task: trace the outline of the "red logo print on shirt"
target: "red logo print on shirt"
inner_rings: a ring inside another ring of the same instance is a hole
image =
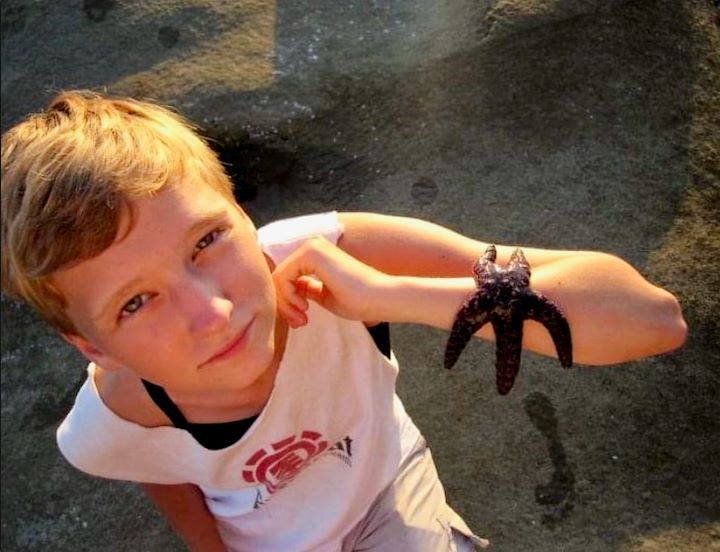
[[[270,494],[288,484],[300,471],[306,467],[319,455],[327,449],[329,443],[321,438],[321,434],[313,431],[303,431],[299,438],[294,435],[272,444],[269,451],[264,448],[253,454],[246,464],[242,474],[245,481],[249,483],[263,483]]]

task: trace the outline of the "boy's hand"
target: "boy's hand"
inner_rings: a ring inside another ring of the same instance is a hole
[[[348,319],[365,321],[382,319],[376,307],[379,303],[377,293],[392,277],[362,263],[323,237],[319,236],[310,239],[277,266],[273,272],[273,278],[277,294],[279,313],[287,320],[291,327],[296,328],[307,324],[308,299],[312,300],[339,316]]]

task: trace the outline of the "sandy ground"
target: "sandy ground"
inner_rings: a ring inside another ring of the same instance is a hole
[[[62,88],[87,87],[154,98],[177,107],[215,140],[238,183],[239,195],[258,225],[285,216],[331,209],[374,211],[423,217],[487,241],[554,248],[599,249],[623,256],[648,278],[679,295],[690,330],[686,346],[676,353],[606,369],[561,370],[555,361],[526,353],[518,382],[508,397],[497,397],[493,384],[493,349],[488,343],[472,343],[452,373],[440,367],[446,333],[422,327],[392,327],[393,344],[402,367],[398,392],[431,445],[452,504],[478,533],[490,537],[497,552],[616,551],[639,552],[720,550],[719,342],[720,248],[720,46],[717,9],[710,0],[654,1],[534,0],[431,2],[270,2],[77,0],[73,2],[2,0],[2,131]],[[182,551],[182,545],[133,485],[92,479],[68,466],[55,448],[54,433],[84,377],[84,362],[26,309],[2,297],[2,551]]]

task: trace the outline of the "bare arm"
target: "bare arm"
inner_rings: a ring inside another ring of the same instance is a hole
[[[197,486],[190,484],[168,485],[142,483],[141,486],[159,510],[165,515],[173,529],[178,532],[192,552],[226,552],[226,548],[221,540],[213,517],[206,506],[202,492]]]
[[[473,280],[469,276],[471,265],[483,251],[485,244],[460,235],[440,226],[413,219],[354,213],[340,215],[347,230],[338,245],[353,257],[339,255],[319,240],[300,251],[285,264],[289,271],[284,277],[297,278],[305,274],[322,274],[326,285],[324,289],[311,282],[309,287],[300,286],[300,293],[320,302],[341,316],[363,320],[382,320],[419,323],[449,329],[460,304],[475,289]],[[578,363],[596,365],[618,363],[667,352],[681,346],[685,339],[686,327],[677,301],[670,293],[649,283],[630,265],[616,257],[602,253],[546,250],[522,248],[533,268],[531,286],[559,304],[566,314],[573,333],[574,358]],[[523,347],[543,354],[555,356],[554,346],[546,330],[537,323],[526,321]],[[499,246],[499,263],[505,263],[513,248]],[[477,335],[492,339],[492,330],[487,326]],[[304,323],[302,313],[295,312],[297,325]],[[301,311],[305,305],[301,300],[294,305]],[[293,302],[292,291],[286,287],[286,295]],[[391,279],[388,274],[401,275]]]

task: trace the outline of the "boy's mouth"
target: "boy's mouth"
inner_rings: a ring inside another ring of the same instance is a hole
[[[222,361],[232,357],[237,352],[246,344],[250,329],[256,319],[253,317],[248,324],[216,353],[211,357],[200,365],[201,368],[215,362]]]

